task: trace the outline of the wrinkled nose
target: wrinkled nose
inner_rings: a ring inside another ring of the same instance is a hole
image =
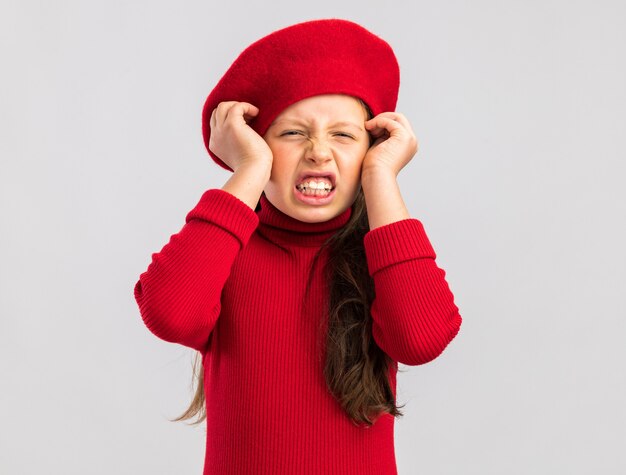
[[[329,145],[325,140],[311,140],[308,148],[306,152],[305,158],[309,161],[322,163],[331,159],[332,157],[332,151]]]

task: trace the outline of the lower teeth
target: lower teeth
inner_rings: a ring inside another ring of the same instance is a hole
[[[315,190],[306,188],[304,189],[298,189],[300,190],[302,194],[310,196],[324,196],[328,195],[331,191],[332,190],[320,189],[322,190],[318,189]]]

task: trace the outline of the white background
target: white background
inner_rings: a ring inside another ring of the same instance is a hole
[[[220,187],[229,175],[213,164],[203,146],[199,119],[204,99],[233,60],[248,44],[272,31],[303,20],[333,17],[354,20],[387,40],[397,52],[402,76],[399,110],[411,120],[421,145],[417,156],[399,175],[400,186],[412,215],[423,222],[464,319],[461,332],[439,359],[422,367],[401,367],[397,389],[406,416],[396,421],[396,451],[400,474],[617,474],[626,473],[626,369],[626,251],[625,141],[626,135],[626,5],[620,1],[450,1],[340,2],[82,1],[2,1],[0,9],[0,213],[0,474],[200,474],[204,455],[204,429],[167,421],[182,412],[189,400],[192,351],[160,341],[144,327],[131,291],[150,259],[184,223],[184,217],[206,189]]]

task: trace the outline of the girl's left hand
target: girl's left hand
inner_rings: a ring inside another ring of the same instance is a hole
[[[365,122],[365,127],[375,139],[363,160],[361,174],[376,173],[392,173],[394,177],[398,175],[399,171],[411,160],[418,150],[418,143],[410,124],[403,114],[395,112],[384,112]]]

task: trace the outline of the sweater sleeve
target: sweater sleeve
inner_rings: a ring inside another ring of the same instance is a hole
[[[375,297],[371,307],[373,336],[379,347],[395,360],[406,365],[419,365],[429,362],[439,356],[459,331],[462,320],[452,294],[445,279],[445,271],[438,267],[435,261],[436,255],[420,221],[410,218],[376,228],[365,235],[364,242],[369,272],[374,279]]]
[[[183,228],[178,233],[173,235],[161,251],[152,255],[152,261],[145,272],[141,274],[134,288],[134,295],[144,322],[150,331],[163,340],[178,343],[203,351],[221,310],[220,299],[222,290],[236,256],[247,243],[258,224],[258,216],[250,207],[228,192],[218,189],[210,189],[205,192],[196,206],[187,214]]]

